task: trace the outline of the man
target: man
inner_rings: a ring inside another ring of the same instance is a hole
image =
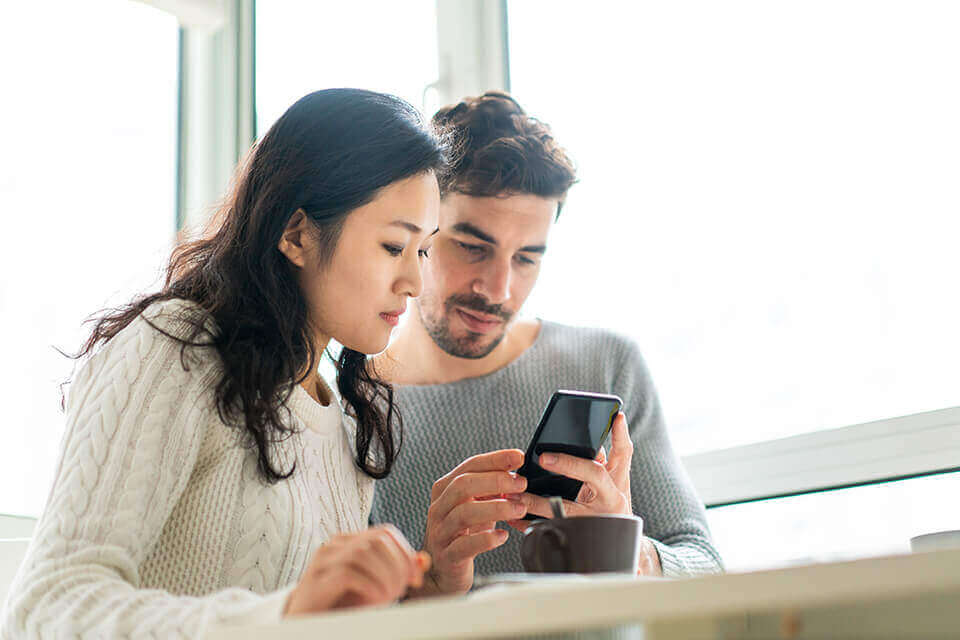
[[[523,461],[523,452],[547,400],[557,388],[614,393],[624,400],[624,412],[615,421],[608,455],[601,453],[596,462],[559,454],[552,464],[541,455],[541,466],[585,482],[576,502],[566,505],[569,514],[634,513],[644,519],[645,537],[638,574],[684,575],[722,571],[720,559],[710,540],[704,509],[670,445],[655,390],[636,344],[607,330],[574,328],[518,315],[536,282],[550,231],[576,175],[571,162],[543,124],[531,117],[508,95],[492,91],[438,111],[433,124],[460,139],[460,153],[449,175],[441,180],[442,198],[439,229],[423,271],[424,289],[387,351],[374,360],[378,373],[393,384],[404,421],[403,452],[389,477],[377,484],[372,520],[393,523],[432,555],[434,564],[424,594],[463,592],[471,587],[475,575],[519,571],[519,534],[495,528],[500,521],[522,530],[524,514],[551,516],[546,499],[524,492],[526,481],[513,473]]]

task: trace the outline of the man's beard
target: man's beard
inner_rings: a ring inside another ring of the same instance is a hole
[[[448,354],[457,357],[471,359],[480,359],[492,352],[504,338],[507,327],[514,314],[503,309],[501,305],[489,305],[482,296],[466,294],[454,294],[444,302],[442,314],[437,318],[427,317],[422,302],[417,304],[421,321],[427,332],[438,347]],[[456,307],[472,310],[500,318],[503,322],[501,332],[486,345],[482,341],[488,339],[487,335],[470,332],[460,338],[454,338],[450,328],[450,318]]]

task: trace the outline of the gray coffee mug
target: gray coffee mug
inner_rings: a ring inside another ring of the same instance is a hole
[[[525,532],[521,547],[521,560],[525,571],[537,573],[586,573],[613,572],[635,574],[637,570],[642,537],[642,520],[636,516],[618,515],[603,515],[565,518],[535,521]]]

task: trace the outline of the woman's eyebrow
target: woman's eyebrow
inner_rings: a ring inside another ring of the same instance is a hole
[[[406,229],[416,234],[422,233],[422,229],[417,225],[407,221],[398,219],[388,224],[388,226],[398,226]]]

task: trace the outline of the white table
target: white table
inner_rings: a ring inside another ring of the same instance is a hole
[[[465,638],[498,638],[537,632],[603,628],[625,623],[641,623],[645,640],[737,638],[933,638],[960,637],[960,549],[745,573],[684,579],[595,578],[590,580],[489,587],[465,596],[407,603],[397,606],[299,618],[272,625],[214,630],[213,640],[352,638],[400,639]]]

